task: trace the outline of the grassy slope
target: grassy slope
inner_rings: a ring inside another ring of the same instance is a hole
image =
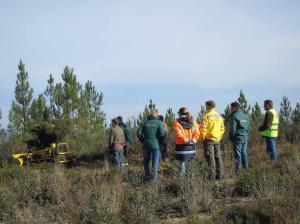
[[[185,178],[178,178],[176,161],[170,160],[161,163],[160,170],[160,180],[156,183],[143,183],[141,177],[143,173],[141,156],[138,151],[132,153],[129,161],[131,166],[125,168],[122,173],[112,168],[103,152],[92,152],[78,157],[72,168],[64,168],[51,164],[37,164],[30,168],[20,168],[12,164],[0,169],[0,222],[7,223],[142,223],[282,223],[299,223],[300,217],[300,147],[295,145],[279,145],[281,161],[274,164],[270,162],[263,149],[258,147],[250,151],[251,169],[247,172],[241,172],[237,178],[233,173],[232,154],[230,148],[226,147],[223,154],[225,167],[225,180],[211,184],[206,179],[206,164],[203,158],[201,146],[197,160],[190,167],[190,175]]]

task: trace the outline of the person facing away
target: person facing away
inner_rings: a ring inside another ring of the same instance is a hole
[[[231,104],[231,110],[229,126],[229,138],[232,142],[233,146],[234,160],[235,166],[235,170],[236,174],[239,170],[240,166],[241,163],[244,169],[248,169],[248,150],[247,146],[249,129],[250,129],[249,119],[247,115],[240,110],[240,105],[238,102],[234,102],[232,103]]]
[[[179,160],[180,165],[179,166],[179,173],[180,177],[185,175],[186,165],[186,161],[190,161],[194,159],[195,157],[196,148],[196,144],[199,139],[199,129],[197,124],[193,119],[188,110],[186,107],[181,107],[183,108],[180,108],[178,113],[179,117],[174,124],[173,129],[174,129],[176,145],[175,150],[175,156],[177,160]]]
[[[122,116],[118,116],[117,118],[119,121],[119,126],[123,129],[125,137],[125,143],[126,147],[129,147],[131,145],[132,141],[130,133],[127,126],[123,121],[123,117]]]
[[[220,146],[220,142],[222,138],[225,131],[223,117],[217,112],[215,108],[216,106],[214,101],[210,100],[205,103],[206,107],[206,111],[203,116],[202,121],[200,127],[200,139],[203,140],[204,154],[208,164],[208,176],[209,180],[213,181],[216,179],[221,179],[223,176],[223,164],[221,156]]]
[[[143,151],[145,179],[147,180],[151,180],[152,178],[157,181],[158,175],[158,168],[159,164],[160,154],[159,140],[163,138],[165,134],[162,122],[158,120],[158,115],[156,111],[152,110],[150,114],[144,124],[139,127],[137,131],[137,136],[139,139],[143,144]],[[151,159],[152,161],[152,167],[153,171],[151,176],[149,165]]]
[[[265,115],[264,122],[259,128],[261,135],[265,138],[266,142],[266,149],[272,160],[275,161],[279,159],[278,156],[276,146],[276,142],[278,135],[278,131],[279,119],[278,115],[276,111],[273,107],[273,102],[270,100],[265,100],[264,103],[264,108],[266,111]]]
[[[109,144],[108,142],[109,147],[112,151],[114,156],[114,160],[116,165],[118,168],[122,168],[123,164],[123,160],[124,158],[123,153],[123,149],[125,142],[125,138],[123,129],[119,127],[119,120],[116,118],[115,117],[112,121],[112,125],[109,136]]]
[[[169,129],[168,125],[164,122],[164,117],[161,115],[159,115],[158,118],[163,124],[163,126],[165,134],[163,138],[160,142],[160,149],[163,162],[168,156],[167,147],[168,149],[169,139],[170,139],[169,136]]]

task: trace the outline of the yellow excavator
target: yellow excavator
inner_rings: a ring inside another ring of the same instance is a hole
[[[69,147],[67,143],[52,143],[51,146],[44,149],[33,151],[29,151],[26,153],[16,153],[12,154],[13,159],[17,161],[20,166],[27,165],[28,165],[32,162],[36,162],[51,161],[57,162],[61,164],[66,164],[68,161],[67,154],[68,156]]]

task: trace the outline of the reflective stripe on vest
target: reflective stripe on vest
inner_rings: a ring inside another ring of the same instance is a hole
[[[279,118],[277,112],[276,113],[275,109],[274,109],[267,110],[273,114],[273,119],[272,124],[270,128],[266,130],[261,132],[262,136],[267,137],[278,137],[278,130]]]

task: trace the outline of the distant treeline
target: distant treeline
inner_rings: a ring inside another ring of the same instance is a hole
[[[9,114],[9,124],[5,133],[0,125],[1,145],[5,144],[9,141],[11,145],[18,144],[27,143],[37,138],[37,136],[42,130],[55,136],[57,141],[67,141],[74,145],[78,149],[95,148],[100,147],[106,143],[105,137],[106,137],[107,126],[105,123],[105,114],[102,109],[103,103],[103,93],[97,91],[92,82],[88,80],[84,85],[78,82],[74,70],[66,66],[62,73],[62,82],[56,82],[50,73],[44,92],[39,94],[37,98],[33,98],[33,90],[28,80],[28,73],[25,68],[25,64],[20,60],[18,67],[18,71],[14,94],[15,94]],[[280,105],[280,139],[292,142],[299,140],[300,126],[300,102],[293,108],[288,98],[284,96]],[[257,101],[253,107],[249,105],[242,89],[237,100],[240,104],[243,111],[250,117],[252,122],[251,141],[259,141],[260,137],[256,134],[258,127],[262,122],[264,117],[264,112]],[[129,119],[127,123],[131,129],[134,136],[135,130],[147,117],[151,109],[156,109],[156,105],[150,99],[150,103],[146,105],[144,111],[136,118]],[[171,128],[175,120],[175,114],[170,107],[165,114],[165,120],[169,127]],[[225,121],[228,121],[230,110],[229,104],[223,113]],[[205,110],[204,106],[201,106],[201,110],[195,119],[200,120]],[[116,113],[121,113],[121,111],[116,111]],[[270,97],[266,95],[266,98]]]

